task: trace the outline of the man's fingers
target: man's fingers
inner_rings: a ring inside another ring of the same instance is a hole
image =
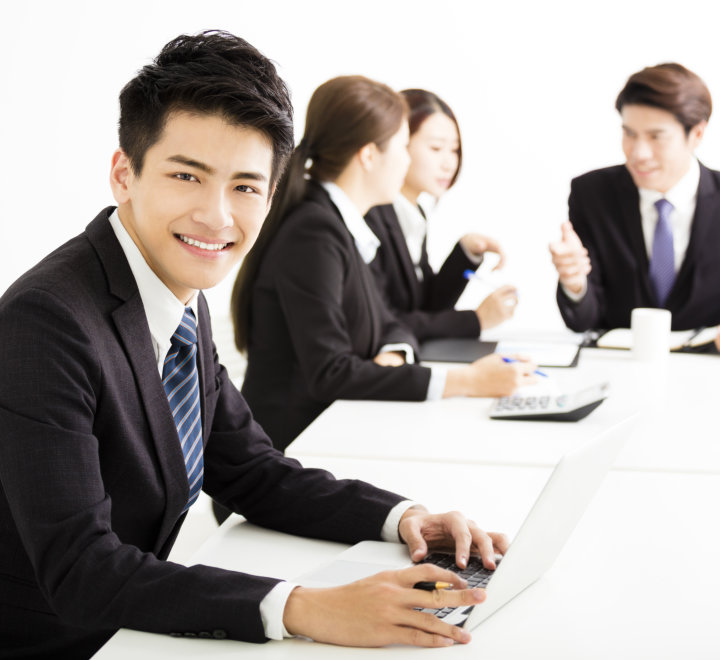
[[[399,642],[414,646],[427,647],[439,647],[450,646],[456,643],[467,643],[471,638],[470,634],[463,629],[443,622],[433,614],[409,610],[399,621],[397,630],[400,637]]]
[[[441,609],[447,607],[457,607],[473,605],[483,602],[486,598],[486,593],[484,589],[476,588],[471,589],[449,589],[430,591],[415,590],[407,595],[407,604],[409,608],[414,607],[420,607],[430,609]]]
[[[418,561],[424,557],[427,553],[427,544],[422,534],[422,530],[419,522],[412,517],[405,520],[402,537],[408,547],[412,561]]]
[[[506,534],[502,533],[492,532],[488,532],[488,534],[492,540],[496,551],[501,554],[504,555],[507,551],[509,547],[510,543],[509,539]]]

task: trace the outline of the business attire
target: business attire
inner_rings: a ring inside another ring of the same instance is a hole
[[[475,270],[482,259],[471,260],[460,245],[456,244],[439,271],[435,273],[429,263],[426,245],[425,218],[420,208],[412,204],[403,197],[392,204],[372,208],[365,217],[368,224],[380,241],[376,257],[370,264],[370,268],[387,303],[398,319],[409,327],[420,341],[440,337],[478,337],[481,331],[480,322],[474,310],[455,310],[454,306],[468,282],[463,273],[468,269]],[[401,225],[403,217],[410,226],[406,233]],[[411,232],[416,239],[411,243],[412,253],[409,244],[409,236]]]
[[[160,374],[148,317],[128,260],[108,219],[113,209],[105,209],[88,226],[85,232],[56,250],[18,280],[0,298],[0,498],[0,656],[4,657],[89,657],[120,627],[162,633],[220,637],[260,642],[268,638],[260,607],[281,581],[203,566],[185,567],[165,561],[184,519],[190,489],[183,454]],[[213,498],[257,524],[291,533],[349,542],[381,536],[390,511],[396,510],[401,497],[359,482],[339,481],[323,471],[307,470],[275,450],[217,360],[206,302],[201,293],[197,300],[197,351],[204,465],[203,489]]]
[[[573,180],[569,200],[569,217],[577,234],[589,253],[592,269],[588,277],[586,290],[577,297],[558,285],[557,300],[561,314],[567,326],[576,331],[599,328],[629,327],[631,310],[638,307],[663,307],[671,311],[673,331],[720,324],[720,205],[720,173],[693,161],[690,170],[676,186],[665,194],[637,189],[625,165],[606,168],[587,173]],[[663,197],[671,203],[670,230],[674,238],[674,259],[669,267],[675,269],[674,280],[665,300],[660,300],[651,280],[653,232],[660,213],[655,207]]]
[[[428,396],[431,370],[414,363],[392,368],[380,366],[372,361],[384,346],[404,344],[417,348],[415,339],[407,328],[398,322],[384,304],[368,267],[338,208],[323,185],[309,181],[304,199],[291,209],[265,252],[252,289],[247,368],[242,390],[256,418],[268,433],[277,447],[283,449],[335,399],[423,400]],[[363,252],[373,248],[362,243]],[[363,218],[356,211],[358,224]],[[335,187],[338,198],[343,194]]]

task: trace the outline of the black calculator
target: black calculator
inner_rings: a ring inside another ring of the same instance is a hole
[[[608,395],[610,383],[604,382],[577,391],[558,394],[516,395],[498,399],[493,405],[490,412],[490,419],[540,421],[577,421],[585,417],[602,403]]]

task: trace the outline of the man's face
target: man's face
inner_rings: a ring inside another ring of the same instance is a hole
[[[254,128],[230,125],[218,116],[178,112],[169,116],[160,139],[146,152],[141,174],[134,174],[125,153],[119,150],[113,156],[111,183],[121,221],[152,270],[182,303],[186,303],[197,290],[209,288],[219,283],[252,247],[269,209],[271,196],[270,183],[273,155],[272,144],[264,134]]]
[[[702,122],[690,130],[687,136],[681,123],[669,111],[642,105],[625,105],[621,113],[623,132],[622,146],[626,159],[626,165],[636,186],[664,193],[671,189],[687,172],[694,152],[703,137],[706,122]]]

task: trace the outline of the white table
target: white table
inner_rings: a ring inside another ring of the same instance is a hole
[[[612,471],[551,570],[544,577],[477,628],[469,645],[429,651],[433,658],[483,658],[503,660],[538,658],[598,660],[651,658],[661,660],[717,658],[720,654],[720,565],[716,557],[720,539],[716,511],[720,496],[720,475]],[[536,468],[420,463],[412,464],[381,461],[317,458],[312,464],[332,469],[339,476],[367,478],[417,498],[436,509],[460,506],[483,525],[514,533],[548,475],[548,468]],[[95,656],[103,660],[118,658],[237,658],[290,659],[418,657],[423,651],[405,647],[374,649],[344,649],[295,639],[258,645],[227,641],[182,639],[122,630]],[[321,565],[343,549],[342,545],[283,536],[230,519],[200,551],[197,561],[240,570],[291,577]]]
[[[288,447],[287,454],[304,461],[313,456],[443,462],[472,462],[489,465],[552,466],[574,444],[599,432],[634,412],[641,411],[642,418],[617,463],[618,469],[720,474],[720,443],[717,438],[720,421],[720,358],[712,355],[672,354],[663,368],[635,362],[629,352],[600,349],[583,349],[577,369],[546,369],[559,388],[571,388],[602,381],[610,381],[611,393],[607,400],[587,417],[577,423],[491,420],[488,415],[493,399],[457,398],[431,402],[336,401]]]

